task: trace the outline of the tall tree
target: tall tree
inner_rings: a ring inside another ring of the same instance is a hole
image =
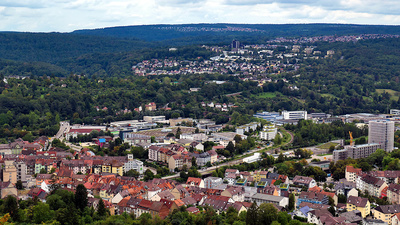
[[[75,198],[75,204],[77,208],[81,210],[81,212],[83,212],[88,203],[88,195],[86,187],[82,184],[79,184],[76,189]]]
[[[19,218],[18,208],[18,204],[17,200],[14,196],[8,195],[3,204],[4,210],[3,208],[3,212],[8,213],[9,213],[13,221],[13,222],[17,222]]]
[[[253,203],[249,209],[247,210],[246,223],[248,225],[258,225],[258,216],[259,212],[257,204],[254,201]]]
[[[98,206],[97,213],[100,217],[104,217],[107,216],[107,210],[104,203],[102,199],[100,199],[99,202]]]
[[[294,210],[295,206],[295,197],[293,193],[292,192],[289,196],[289,202],[288,209],[289,211]]]

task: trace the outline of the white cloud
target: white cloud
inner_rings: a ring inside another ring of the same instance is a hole
[[[400,24],[400,3],[396,0],[282,0],[144,0],[28,0],[1,0],[0,5],[0,30],[15,31],[71,31],[77,29],[146,24],[164,24],[199,23],[335,23],[376,24]]]

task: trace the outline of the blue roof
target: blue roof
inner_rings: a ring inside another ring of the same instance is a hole
[[[305,206],[299,209],[304,215],[305,216],[307,216],[309,211],[310,211],[310,208],[307,206]]]

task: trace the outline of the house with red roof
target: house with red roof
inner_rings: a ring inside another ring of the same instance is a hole
[[[361,174],[362,172],[363,171],[359,168],[355,168],[352,166],[346,166],[345,175],[346,180],[352,182],[356,182],[357,176]]]
[[[190,213],[195,214],[199,214],[200,212],[198,208],[194,207],[190,207],[185,210],[188,211]]]
[[[142,199],[139,204],[138,204],[134,210],[134,213],[136,217],[137,218],[144,213],[150,213],[150,209],[153,203],[153,202],[148,200]]]
[[[202,188],[204,188],[204,182],[201,178],[189,177],[187,180],[186,185],[189,186],[194,186]]]
[[[68,140],[72,137],[77,137],[79,135],[87,135],[91,133],[93,131],[98,131],[105,130],[105,126],[104,129],[98,128],[76,128],[70,129],[68,133],[66,135],[66,139]]]

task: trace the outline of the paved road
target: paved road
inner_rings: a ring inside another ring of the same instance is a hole
[[[69,132],[71,127],[70,126],[69,122],[65,121],[61,121],[63,122],[60,122],[60,128],[56,135],[54,137],[50,138],[50,143],[55,139],[59,139],[61,142],[64,138],[64,134],[68,133]],[[71,143],[67,142],[64,143],[72,149],[76,151],[80,151],[82,148],[81,146],[77,146]]]
[[[60,122],[60,128],[56,135],[55,136],[51,138],[51,141],[55,139],[61,139],[63,138],[63,134],[68,133],[70,129],[70,125],[69,122],[65,121],[61,121],[63,122]]]

